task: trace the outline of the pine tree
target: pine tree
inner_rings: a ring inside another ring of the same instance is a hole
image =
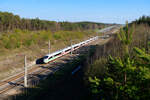
[[[124,54],[125,58],[124,60],[126,61],[124,62],[128,62],[129,58],[130,60],[129,55],[129,46],[131,43],[132,42],[133,28],[131,28],[130,32],[128,26],[128,21],[126,22],[126,26],[123,30],[123,28],[120,29],[120,34],[119,32],[118,36],[122,44],[125,55]],[[124,84],[126,84],[127,79],[127,75],[125,70],[124,75]],[[127,63],[123,66],[126,67],[128,66],[128,63]]]

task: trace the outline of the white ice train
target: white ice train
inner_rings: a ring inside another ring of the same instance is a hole
[[[65,48],[57,51],[50,54],[47,54],[47,55],[43,57],[43,63],[47,63],[56,59],[66,54],[79,48],[87,44],[89,44],[89,43],[98,39],[98,36],[91,38],[85,41],[81,42],[77,44],[75,44],[71,46]]]

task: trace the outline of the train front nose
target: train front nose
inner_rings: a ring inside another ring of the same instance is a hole
[[[48,63],[49,62],[48,59],[43,59],[43,63]]]
[[[48,56],[44,56],[43,59],[43,63],[48,63]]]
[[[43,63],[47,63],[47,60],[43,58]]]

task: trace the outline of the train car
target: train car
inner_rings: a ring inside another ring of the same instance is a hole
[[[94,37],[92,38],[91,38],[85,41],[81,42],[77,44],[71,45],[73,46],[67,47],[65,48],[50,54],[47,54],[47,55],[43,57],[43,62],[46,63],[47,63],[56,59],[66,54],[79,48],[82,46],[83,46],[90,43],[91,42],[96,40],[97,38],[98,40],[98,37]]]

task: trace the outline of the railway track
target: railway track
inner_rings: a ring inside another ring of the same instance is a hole
[[[1,90],[0,89],[0,94],[4,93],[13,88],[17,86],[15,85],[9,85],[9,83],[15,81],[24,77],[24,72],[21,73],[15,76],[10,78],[7,80],[3,81],[0,83],[0,87],[4,85],[8,84],[9,86]],[[34,67],[29,70],[28,71],[28,75],[30,75],[30,76],[34,74],[41,74],[47,72],[47,69],[44,69],[40,67],[39,68],[40,64],[38,67]],[[23,86],[24,80],[22,80],[18,82],[15,82],[15,84],[22,84]],[[51,63],[59,59],[60,58],[56,59],[48,63]],[[42,66],[46,66],[49,64],[42,64]],[[29,78],[28,78],[29,80],[31,79]],[[37,70],[39,71],[36,71]]]
[[[4,87],[0,89],[0,95],[5,93],[10,90],[18,86],[19,85],[14,85],[16,84],[20,84],[21,86],[25,86],[23,85],[24,81],[23,79],[24,77],[24,72],[22,72],[18,74],[12,77],[11,77],[8,79],[1,82],[0,83],[0,87]],[[55,73],[56,71],[60,69],[60,67],[58,67],[54,70],[49,70],[49,73],[46,67],[45,69],[44,69],[40,67],[40,64],[39,66],[35,66],[29,69],[28,72],[29,76],[28,74],[28,81],[30,81],[31,80],[32,82],[32,76],[33,76],[37,74],[39,75],[48,72],[46,73],[52,74],[50,73]],[[47,67],[47,65],[50,65],[48,64],[58,60],[59,59],[63,57],[68,55],[69,51],[68,53],[58,58],[53,60],[54,61],[51,61],[47,64],[42,64],[42,66]],[[12,82],[16,83],[12,85],[8,83],[11,83]],[[88,43],[86,46],[89,45]],[[94,40],[93,42],[95,42]],[[54,66],[53,68],[55,68]]]
[[[13,88],[17,86],[15,85],[9,85],[11,86],[7,87],[4,89],[0,91],[0,94],[4,93]],[[28,77],[30,77],[30,75],[37,74],[41,74],[47,72],[47,69],[40,69],[40,70],[34,73],[29,75]],[[23,86],[24,80],[22,80],[17,82],[14,84],[19,84]],[[20,78],[23,78],[24,74],[22,75],[21,76]],[[28,82],[30,79],[32,78],[28,78]],[[12,80],[8,81],[11,82],[11,81]],[[17,77],[19,77],[18,75]],[[14,81],[13,79],[12,81]],[[32,70],[33,70],[33,69],[32,68]],[[14,78],[15,80],[15,77]]]
[[[18,86],[19,85],[14,85],[17,84],[19,84],[23,86],[24,80],[23,81],[24,76],[24,72],[22,72],[8,79],[1,82],[0,83],[0,87],[4,86],[5,85],[9,85],[5,87],[0,90],[0,94],[2,94]],[[34,76],[33,74],[39,74],[39,75],[43,73],[47,72],[47,69],[43,69],[40,67],[38,66],[46,66],[53,62],[54,62],[59,59],[63,57],[68,55],[69,51],[67,54],[62,56],[58,58],[53,60],[54,61],[50,61],[48,64],[44,64],[37,66],[36,66],[28,70],[28,75],[31,75],[27,77],[29,77],[33,75]],[[59,67],[54,71],[53,69],[53,71],[49,71],[49,75],[51,73],[57,72],[56,71],[59,70],[60,67]],[[11,83],[13,82],[16,83],[12,85],[8,84]],[[32,78],[28,78],[28,82],[30,79]],[[23,80],[21,80],[18,79],[22,79]],[[20,80],[19,81],[18,81],[16,80]],[[55,68],[54,66],[53,68]],[[16,81],[18,82],[15,82]]]

